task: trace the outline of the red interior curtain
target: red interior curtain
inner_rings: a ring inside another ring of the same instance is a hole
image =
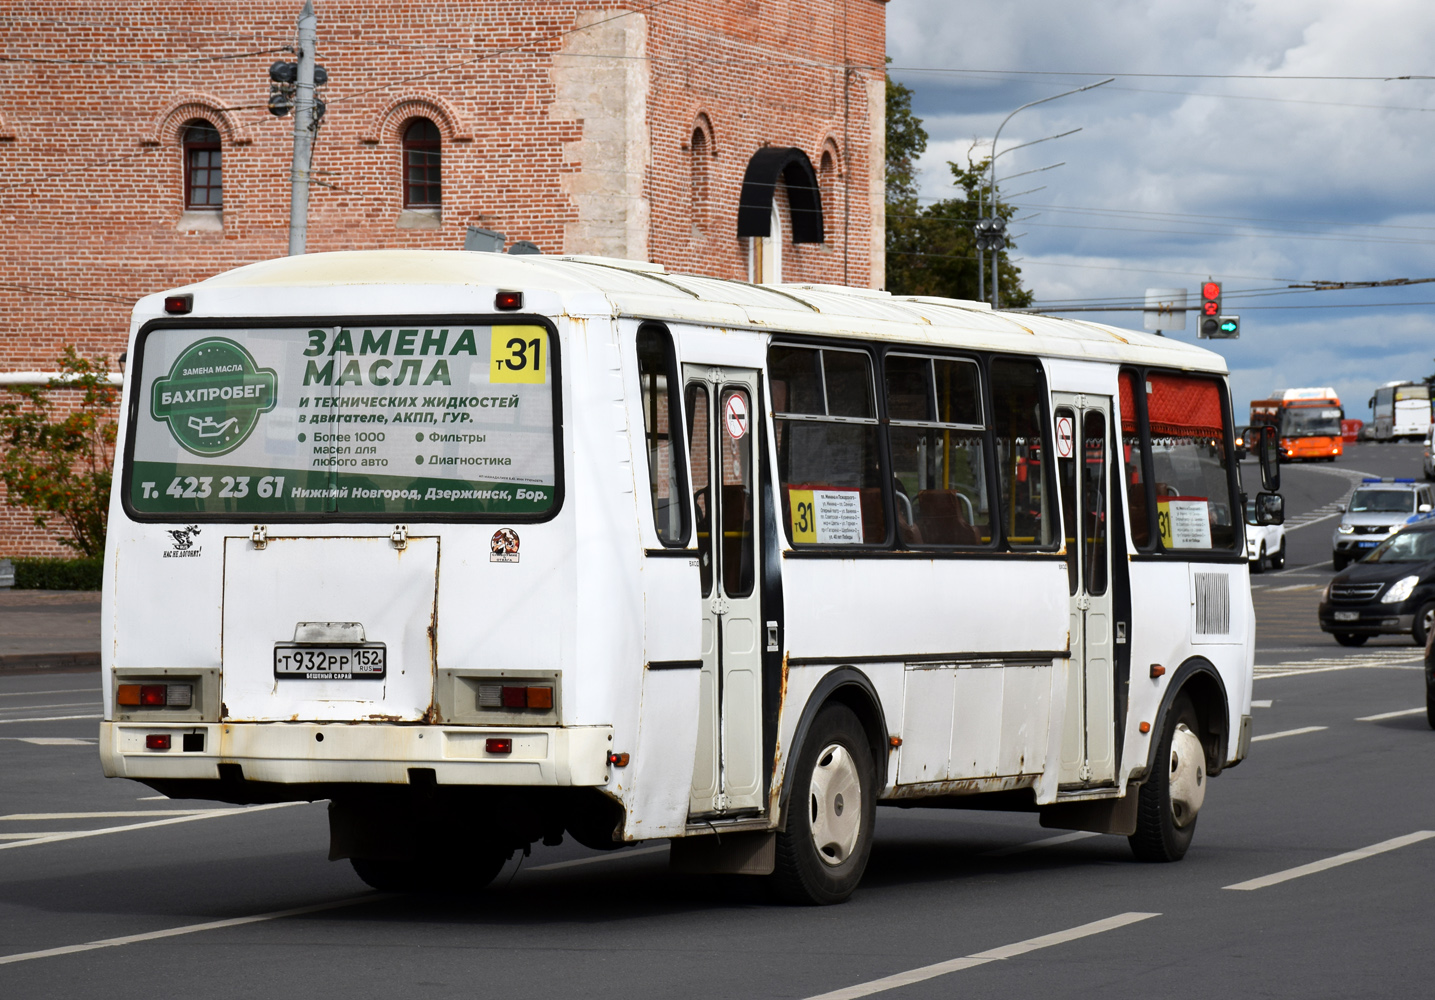
[[[1216,382],[1209,378],[1151,373],[1146,377],[1150,387],[1147,403],[1151,433],[1158,436],[1192,438],[1218,438],[1222,436],[1222,410],[1219,390]],[[1126,390],[1123,384],[1122,395],[1124,404]]]

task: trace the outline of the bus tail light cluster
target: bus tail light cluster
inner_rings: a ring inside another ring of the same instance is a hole
[[[162,708],[166,707],[189,708],[193,706],[193,684],[122,684],[118,686],[116,700],[118,705],[128,707],[145,707]]]
[[[497,708],[513,710],[529,709],[547,711],[553,709],[553,688],[549,686],[520,686],[485,684],[479,686],[477,701],[479,708]]]

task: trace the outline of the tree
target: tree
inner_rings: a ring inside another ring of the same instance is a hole
[[[941,296],[968,299],[978,299],[978,261],[973,228],[977,218],[978,192],[983,205],[990,206],[990,191],[985,178],[989,160],[973,161],[969,150],[966,166],[949,161],[954,181],[963,191],[963,198],[944,199],[924,207],[919,204],[916,180],[916,161],[926,149],[927,136],[921,120],[911,112],[912,89],[888,78],[886,89],[886,287],[892,294]],[[1000,301],[1004,308],[1028,306],[1033,293],[1021,287],[1021,273],[1005,252],[999,259]],[[1015,210],[1008,204],[997,205],[998,214],[1010,222]],[[985,258],[988,279],[990,274],[990,257]]]
[[[102,356],[91,360],[81,357],[73,347],[66,347],[59,361],[60,374],[46,385],[12,386],[8,391],[21,398],[0,403],[0,480],[5,483],[8,504],[31,509],[36,526],[56,531],[59,542],[89,557],[103,555],[117,428],[112,417],[119,393],[110,383],[108,359]],[[73,405],[62,409],[55,398],[56,391],[72,395]],[[61,522],[52,529],[52,518]]]

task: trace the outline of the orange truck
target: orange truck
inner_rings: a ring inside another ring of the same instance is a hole
[[[1282,460],[1301,459],[1334,461],[1343,451],[1341,422],[1344,415],[1337,392],[1329,387],[1276,390],[1268,399],[1251,402],[1251,426],[1269,425],[1276,427]]]

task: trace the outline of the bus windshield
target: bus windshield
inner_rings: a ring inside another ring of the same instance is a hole
[[[557,490],[552,345],[547,326],[520,323],[401,329],[383,323],[311,329],[257,324],[247,328],[193,329],[166,327],[150,330],[138,341],[140,406],[135,407],[125,483],[125,501],[135,513],[154,516],[341,515],[382,518],[397,513],[507,518],[542,516],[553,509]]]
[[[1341,413],[1340,408],[1312,407],[1301,407],[1282,410],[1280,426],[1280,436],[1285,438],[1306,437],[1339,437],[1341,433],[1340,423]]]
[[[1349,506],[1350,513],[1395,513],[1408,514],[1415,510],[1414,502],[1415,496],[1414,492],[1409,490],[1381,489],[1363,489],[1355,491]]]

